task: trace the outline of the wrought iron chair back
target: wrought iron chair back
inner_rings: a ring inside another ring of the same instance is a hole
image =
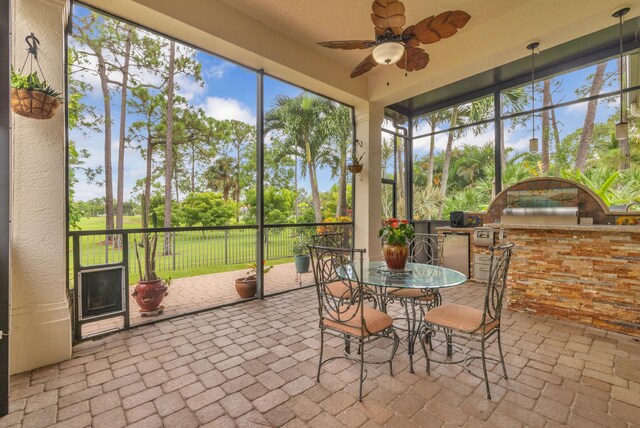
[[[440,248],[437,234],[415,234],[413,239],[410,244],[408,261],[414,263],[423,263],[433,265],[440,265]]]
[[[490,248],[491,253],[490,262],[490,272],[485,295],[483,324],[485,325],[500,320],[506,283],[512,250],[514,246],[513,242],[508,244],[500,246],[494,246]]]
[[[316,287],[319,304],[319,314],[322,319],[327,319],[342,324],[350,324],[358,317],[362,318],[362,329],[367,332],[362,310],[364,297],[362,280],[363,272],[363,256],[366,250],[362,249],[345,249],[317,246],[309,246],[313,271],[316,283]],[[344,284],[343,293],[337,293],[329,288],[339,282]],[[338,276],[339,269],[348,272],[347,279],[343,279]]]
[[[343,247],[342,243],[343,239],[343,234],[338,232],[333,233],[329,233],[319,234],[314,235],[313,240],[312,238],[313,245],[318,246],[326,247],[339,248]]]

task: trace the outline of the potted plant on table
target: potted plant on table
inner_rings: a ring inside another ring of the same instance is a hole
[[[170,277],[165,281],[157,276],[155,269],[156,253],[158,237],[157,232],[143,234],[142,244],[144,255],[144,270],[142,267],[142,263],[137,240],[134,239],[134,243],[139,275],[139,280],[132,294],[140,308],[140,312],[144,315],[158,314],[163,312],[165,306],[160,306],[164,297],[168,295],[167,289],[170,284]],[[155,228],[157,224],[157,216],[152,212],[152,220]]]
[[[48,119],[52,117],[63,100],[61,94],[53,89],[46,81],[41,81],[36,72],[25,75],[20,74],[12,70],[11,73],[11,107],[14,113],[30,118],[41,119]]]
[[[246,272],[247,276],[243,278],[239,278],[235,280],[235,287],[238,294],[241,298],[249,298],[254,297],[256,293],[257,281],[257,264],[254,262],[249,264],[250,269],[247,273]],[[263,274],[269,272],[274,266],[266,266],[266,260],[263,260]]]
[[[293,244],[294,261],[297,273],[306,273],[309,271],[310,263],[310,256],[309,252],[308,243],[304,241],[300,241]]]
[[[390,218],[383,223],[383,227],[379,231],[378,236],[382,239],[383,245],[383,255],[388,268],[394,270],[404,270],[408,254],[408,245],[414,236],[414,230],[407,220],[400,220],[396,218]]]

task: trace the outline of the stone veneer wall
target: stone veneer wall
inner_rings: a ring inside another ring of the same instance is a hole
[[[627,231],[611,231],[611,227],[604,227],[607,231],[589,231],[538,229],[510,229],[510,240],[515,243],[508,282],[508,295],[509,309],[523,312],[577,321],[610,330],[640,336],[640,233],[631,233]]]

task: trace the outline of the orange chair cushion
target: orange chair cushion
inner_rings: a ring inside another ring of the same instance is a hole
[[[445,304],[432,309],[426,313],[424,320],[428,323],[455,330],[467,333],[476,334],[481,333],[481,328],[483,311],[468,306],[456,304]],[[485,331],[488,332],[500,325],[499,321],[495,320],[486,324]]]
[[[349,307],[345,305],[341,307],[340,312],[331,311],[328,316],[324,317],[322,321],[325,327],[347,334],[358,337],[362,335],[366,336],[380,332],[390,327],[393,323],[393,319],[387,314],[381,311],[365,306],[363,307],[365,327],[364,332],[361,330],[362,324],[362,319],[358,310],[357,306],[353,305]]]
[[[431,293],[425,292],[425,290],[409,288],[390,288],[387,292],[391,295],[401,298],[417,298],[422,301],[430,301],[434,299],[434,295]]]
[[[325,289],[326,293],[337,298],[342,299],[350,299],[352,294],[351,293],[351,289],[348,284],[341,281],[335,281],[325,285]]]

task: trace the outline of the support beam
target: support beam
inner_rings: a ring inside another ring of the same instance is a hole
[[[256,222],[258,226],[257,236],[256,261],[256,267],[257,289],[256,294],[259,299],[264,299],[264,271],[262,267],[262,260],[264,260],[264,238],[265,234],[264,227],[264,209],[263,205],[264,195],[264,98],[264,70],[258,70],[257,75],[257,106],[256,123],[256,139],[257,143],[256,152],[256,168],[257,172],[256,177]]]
[[[65,262],[66,223],[65,217],[65,115],[62,106],[52,119],[38,120],[12,115],[11,193],[10,210],[11,220],[11,255],[10,280],[12,287],[11,337],[10,362],[11,373],[17,373],[69,359],[71,355],[71,324],[69,307],[66,294],[66,278],[68,274]],[[25,37],[33,31],[40,41],[39,61],[48,83],[60,91],[64,86],[64,52],[65,26],[69,4],[63,0],[13,0],[12,5],[12,64],[20,68],[26,53]]]
[[[365,154],[363,158],[363,170],[354,181],[357,187],[355,205],[355,248],[366,248],[367,252],[364,256],[372,260],[382,260],[381,245],[377,233],[381,225],[381,214],[382,210],[381,195],[381,127],[384,116],[384,108],[380,105],[365,103],[355,106],[355,115],[356,137],[363,141]]]
[[[9,261],[10,225],[9,221],[10,185],[10,108],[9,95],[10,57],[10,0],[0,0],[0,331],[0,416],[6,415],[8,411],[9,379],[9,336],[10,316],[9,312],[10,300]]]

